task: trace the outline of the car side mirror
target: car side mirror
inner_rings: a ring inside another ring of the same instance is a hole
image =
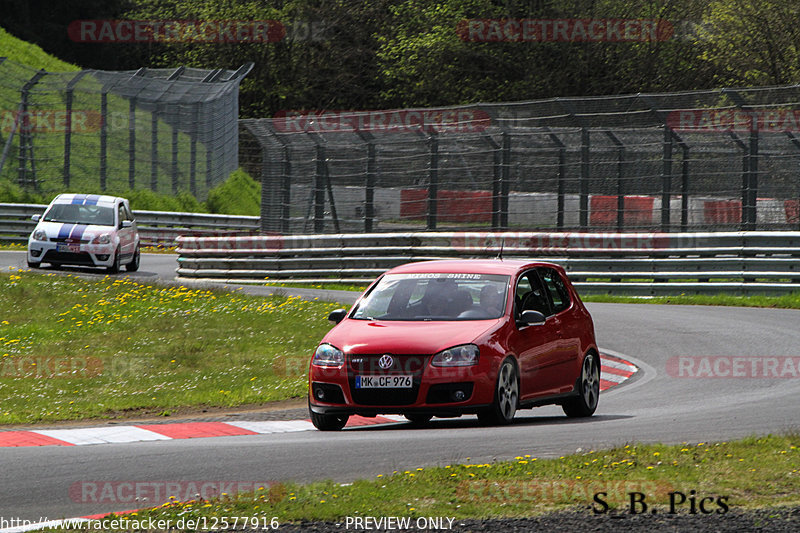
[[[521,326],[532,326],[541,325],[546,322],[546,318],[541,312],[534,310],[524,310],[521,314],[518,320],[517,319],[517,324]]]
[[[123,228],[131,228],[133,224],[133,222],[129,220],[123,220],[121,226]]]
[[[35,222],[37,222],[41,219],[41,215],[39,214],[35,214],[31,216],[31,220]]]
[[[346,316],[348,310],[344,309],[337,309],[333,311],[328,315],[328,320],[336,324],[340,323]]]

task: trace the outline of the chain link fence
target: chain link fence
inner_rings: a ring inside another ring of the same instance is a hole
[[[289,233],[306,233],[434,229],[671,231],[781,229],[800,228],[800,86],[767,88],[725,89],[669,94],[645,94],[590,98],[563,98],[508,104],[486,104],[438,109],[361,112],[287,112],[272,119],[241,120],[241,159],[252,175],[262,177],[262,230]]]
[[[203,200],[209,189],[227,178],[229,173],[238,167],[238,91],[240,82],[253,66],[249,63],[234,71],[222,69],[207,70],[182,67],[175,69],[145,69],[118,72],[90,70],[56,73],[37,70],[0,57],[0,179],[12,181],[25,189],[47,194],[66,190],[81,191],[121,191],[147,188],[159,193],[174,194],[186,190]]]

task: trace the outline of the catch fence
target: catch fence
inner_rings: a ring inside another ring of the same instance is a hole
[[[168,195],[186,190],[201,199],[205,198],[209,189],[227,178],[238,166],[238,91],[240,82],[253,66],[249,63],[236,70],[217,69],[209,70],[181,67],[174,69],[140,69],[133,71],[115,71],[85,70],[57,73],[34,69],[0,57],[0,177],[27,190],[47,194],[68,190],[84,192],[121,191],[144,188]]]
[[[800,229],[800,86],[763,88],[723,89],[669,94],[643,94],[588,98],[558,98],[529,102],[393,111],[289,111],[272,118],[241,120],[241,162],[263,182],[261,230],[288,233],[310,233],[480,229],[612,231],[785,230]]]

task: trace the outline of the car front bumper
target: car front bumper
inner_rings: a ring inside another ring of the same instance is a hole
[[[72,244],[58,243],[50,241],[37,241],[31,239],[28,244],[27,260],[31,263],[49,263],[83,265],[99,267],[111,267],[114,262],[114,244],[94,244],[88,243]]]
[[[494,399],[495,380],[483,365],[472,367],[461,367],[443,368],[427,366],[423,372],[413,377],[413,386],[409,389],[354,389],[355,375],[343,369],[336,370],[317,367],[312,367],[309,382],[309,404],[312,411],[319,414],[356,414],[364,416],[374,416],[380,414],[427,414],[435,416],[458,416],[469,413],[475,413],[491,405]],[[461,394],[464,399],[458,399]]]

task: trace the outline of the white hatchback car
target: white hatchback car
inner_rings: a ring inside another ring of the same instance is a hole
[[[140,240],[136,224],[127,199],[113,196],[84,194],[59,194],[50,204],[43,215],[35,215],[31,218],[38,223],[28,239],[27,263],[30,268],[37,268],[44,262],[57,267],[64,264],[104,267],[110,272],[118,272],[123,264],[127,271],[138,271],[140,260]]]

